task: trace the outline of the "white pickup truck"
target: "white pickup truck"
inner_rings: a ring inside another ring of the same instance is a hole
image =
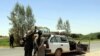
[[[54,54],[56,56],[60,56],[63,54],[61,53],[71,52],[77,50],[80,52],[83,51],[87,51],[89,49],[87,44],[81,44],[80,42],[76,43],[71,37],[67,36],[66,35],[65,30],[61,30],[53,31],[50,32],[47,28],[41,28],[43,29],[39,29],[43,32],[45,38],[46,38],[45,44],[44,45],[46,48],[45,53],[46,51],[46,56],[51,55],[49,54]],[[49,32],[49,36],[45,36],[48,35]]]
[[[77,43],[72,40],[68,39],[70,38],[63,35],[50,35],[45,43],[46,51],[45,49],[46,55],[46,56],[52,54],[54,54],[56,56],[61,56],[63,52],[64,53],[69,52],[73,50],[79,49],[82,49],[86,51],[87,50],[87,46],[89,45],[84,45],[82,44],[78,45]],[[81,48],[77,48],[77,46],[79,47]],[[81,50],[81,51],[82,51],[83,50]]]

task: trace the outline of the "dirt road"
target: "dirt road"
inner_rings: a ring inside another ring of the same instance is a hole
[[[91,52],[84,55],[86,56],[100,56],[100,51],[94,51],[96,52]]]
[[[17,47],[12,49],[8,47],[4,48],[0,48],[0,56],[24,56],[24,48],[22,47]],[[76,52],[71,53],[63,54],[63,56],[100,56],[100,43],[94,43],[89,46],[91,47],[90,50],[91,48],[90,53],[85,54],[75,53]]]

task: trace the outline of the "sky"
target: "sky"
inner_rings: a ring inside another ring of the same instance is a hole
[[[100,0],[0,0],[0,35],[8,35],[9,31],[9,30],[11,27],[10,23],[9,25],[10,22],[7,17],[8,16],[10,16],[10,14],[14,7],[17,2],[18,2],[26,7],[29,5],[30,6],[31,6],[34,16],[36,20],[36,25],[39,26],[45,26],[49,28],[51,29],[49,30],[55,30],[56,28],[57,22],[59,18],[60,17],[61,17],[63,21],[69,20],[70,25],[71,29],[71,32],[74,33],[78,33],[87,34],[96,32],[100,32]]]

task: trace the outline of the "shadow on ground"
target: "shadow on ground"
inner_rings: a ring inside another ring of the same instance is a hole
[[[63,53],[62,56],[85,56],[84,53],[80,52],[71,52],[67,53]],[[45,55],[48,56],[55,56],[53,55]]]

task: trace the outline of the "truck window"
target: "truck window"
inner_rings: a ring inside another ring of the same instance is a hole
[[[50,41],[51,43],[58,42],[55,36],[53,37],[52,37]]]
[[[68,42],[66,38],[67,37],[60,37],[61,39],[61,43],[67,43]]]
[[[55,37],[58,43],[62,43],[61,42],[60,36],[57,36]]]

